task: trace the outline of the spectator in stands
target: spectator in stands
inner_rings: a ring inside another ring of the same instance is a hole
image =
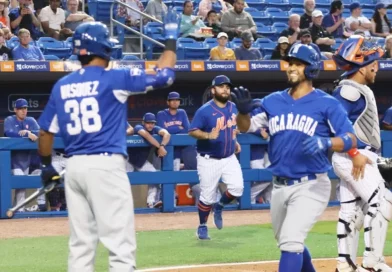
[[[6,41],[10,39],[11,39],[12,36],[14,36],[10,30],[9,28],[2,28],[2,30],[4,34],[4,38]]]
[[[332,48],[331,46],[335,44],[335,41],[333,37],[321,24],[323,19],[323,15],[321,11],[319,10],[315,10],[312,14],[313,24],[311,28],[309,29],[311,33],[313,43],[317,44],[319,48],[322,53],[329,53],[331,54],[327,54],[328,58],[332,58]]]
[[[350,8],[351,16],[346,19],[345,22],[345,26],[348,33],[350,35],[354,34],[357,30],[362,31],[363,31],[365,36],[369,37],[372,26],[371,22],[365,17],[361,15],[362,11],[361,6],[359,2],[352,2],[349,7]]]
[[[193,5],[192,1],[188,0],[186,0],[183,4],[183,13],[181,18],[181,22],[180,29],[181,37],[185,37],[192,36],[193,33],[200,31],[201,28],[206,26],[205,25],[200,16],[196,16],[192,15],[193,13]]]
[[[294,43],[299,39],[298,35],[300,31],[300,16],[297,14],[291,14],[289,17],[289,23],[288,21],[289,28],[284,30],[280,33],[280,37],[285,36],[283,37],[287,37],[290,45]]]
[[[2,29],[0,29],[0,61],[4,61],[11,60],[13,59],[12,55],[12,51],[7,47],[6,46],[6,41],[4,37],[4,33]]]
[[[9,10],[6,4],[7,4],[6,0],[0,0],[0,20],[1,28],[8,27],[9,29],[10,25],[10,20],[8,14],[9,14]]]
[[[20,7],[17,9],[12,9],[9,14],[10,20],[10,24],[12,32],[16,35],[18,34],[18,30],[23,28],[28,30],[30,34],[33,39],[37,39],[41,34],[39,30],[41,24],[40,23],[33,11],[32,4],[32,0],[19,0]]]
[[[242,45],[234,50],[236,60],[259,60],[263,58],[261,53],[259,49],[257,48],[251,48],[254,41],[253,35],[248,32],[244,32],[241,34],[242,44]]]
[[[207,18],[208,14],[208,12],[212,10],[221,15],[221,14],[225,13],[228,9],[227,5],[226,4],[223,0],[201,0],[199,4],[199,8],[198,15],[203,17],[201,18],[204,20]]]
[[[385,53],[383,56],[384,59],[391,59],[392,57],[392,35],[390,35],[385,38],[385,43],[384,47]]]
[[[162,0],[149,0],[145,10],[143,11],[158,20],[163,21],[163,16],[167,14],[168,8]]]
[[[39,48],[36,46],[28,44],[31,42],[30,32],[26,29],[20,29],[18,33],[19,43],[13,50],[12,53],[14,61],[15,60],[45,60],[43,55]]]
[[[278,39],[278,43],[271,56],[271,60],[280,60],[286,57],[288,53],[289,49],[289,41],[287,37],[283,36],[282,36]]]
[[[211,49],[210,54],[210,60],[236,60],[235,55],[233,50],[229,48],[226,47],[228,40],[228,35],[224,32],[222,32],[217,35],[218,46],[215,47]]]
[[[142,20],[143,19],[140,14],[139,14],[132,10],[124,6],[120,5],[118,5],[117,13],[119,17],[125,17],[125,24],[128,26],[132,27],[139,26],[140,20]],[[121,2],[125,3],[130,6],[142,12],[144,11],[144,7],[142,3],[138,0],[121,0]]]
[[[72,36],[73,32],[69,29],[64,27],[65,21],[65,14],[64,10],[60,8],[60,0],[49,0],[49,5],[43,8],[39,14],[39,18],[41,22],[44,33],[48,36],[58,40],[64,40],[68,37]]]
[[[247,31],[251,32],[254,38],[257,39],[257,27],[252,17],[248,12],[244,11],[244,0],[235,0],[233,8],[230,9],[222,15],[221,26],[223,31],[227,33],[231,39],[234,37],[240,37],[243,31]]]
[[[68,0],[67,3],[67,11],[65,11],[65,19],[64,28],[67,28],[73,31],[75,30],[77,26],[78,26],[84,22],[94,21],[94,18],[82,11],[78,11],[79,1],[80,0]]]
[[[299,38],[301,43],[304,44],[310,45],[308,44],[312,43],[311,33],[310,33],[309,29],[301,29],[300,33],[299,34]]]
[[[387,109],[382,120],[382,129],[385,130],[392,130],[392,107],[391,107]]]
[[[215,10],[210,10],[207,15],[207,20],[204,22],[207,27],[211,27],[212,29],[212,33],[214,36],[215,38],[222,30],[221,25],[216,12]]]
[[[345,18],[342,17],[342,15],[344,8],[342,1],[338,0],[336,0],[331,3],[330,11],[329,14],[324,17],[322,21],[322,26],[335,38],[344,38],[350,36],[344,29],[344,26]]]
[[[312,12],[314,11],[315,7],[315,1],[313,0],[304,0],[304,6],[305,12],[300,18],[300,29],[305,29],[309,28],[312,24]]]
[[[383,37],[385,38],[391,34],[391,24],[388,19],[387,16],[387,10],[384,4],[382,3],[378,3],[375,8],[375,11],[373,15],[371,20],[372,26],[372,30],[371,32],[372,36]]]

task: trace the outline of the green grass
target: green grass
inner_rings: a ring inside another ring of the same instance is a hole
[[[137,257],[138,269],[150,267],[155,267],[179,265],[254,261],[279,259],[279,254],[270,225],[255,226],[227,227],[220,231],[210,228],[211,241],[197,241],[194,230],[160,231],[138,232],[137,237],[138,246]],[[0,272],[22,272],[26,271],[53,272],[61,272],[66,271],[67,257],[67,247],[68,237],[23,238],[0,240]],[[320,222],[313,229],[309,235],[306,244],[310,249],[314,258],[336,257],[336,222]],[[100,245],[96,260],[96,272],[107,271],[108,263],[106,250]],[[385,255],[392,255],[392,225],[388,232],[388,239],[386,246]],[[360,251],[363,252],[363,243],[361,238]]]

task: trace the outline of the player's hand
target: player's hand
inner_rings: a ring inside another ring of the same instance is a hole
[[[160,146],[157,151],[159,152],[157,152],[159,157],[163,157],[167,155],[167,153],[166,149],[162,146]]]
[[[41,168],[42,173],[41,174],[41,179],[43,186],[45,186],[49,185],[53,181],[60,185],[61,181],[61,178],[58,172],[54,169],[52,165],[42,165]]]
[[[164,28],[164,37],[166,40],[171,39],[177,39],[179,35],[180,29],[179,30],[180,22],[180,18],[177,13],[177,12],[172,9],[174,8],[169,8],[168,11],[163,20]]]
[[[260,133],[263,139],[266,140],[267,140],[269,136],[266,129],[265,128],[261,128],[261,132]]]
[[[27,130],[22,130],[18,132],[19,135],[23,137],[24,136],[27,134],[28,134],[29,131]]]
[[[332,142],[330,138],[327,138],[314,136],[306,139],[303,143],[303,150],[306,155],[313,155],[324,152],[329,149],[332,145]]]
[[[353,164],[352,173],[353,179],[357,181],[364,178],[364,174],[366,166],[366,164],[372,164],[372,161],[366,156],[360,153],[353,158],[352,159]]]
[[[210,139],[214,140],[218,138],[219,136],[219,132],[221,131],[217,128],[213,128],[211,132],[210,131],[208,139]]]
[[[38,138],[38,136],[37,136],[31,132],[29,130],[28,133],[28,137],[31,141],[35,142]]]
[[[232,100],[236,105],[237,108],[239,112],[240,113],[245,115],[250,113],[254,107],[254,104],[252,104],[252,99],[249,90],[241,86],[239,88],[235,87],[231,92],[231,96]]]
[[[235,154],[237,154],[241,152],[241,145],[237,142],[236,141]]]

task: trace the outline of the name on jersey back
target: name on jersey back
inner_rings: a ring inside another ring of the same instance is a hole
[[[99,81],[86,81],[88,82],[79,83],[75,83],[63,85],[60,87],[61,93],[61,98],[64,100],[70,98],[81,97],[85,97],[98,95],[97,89],[99,85]]]

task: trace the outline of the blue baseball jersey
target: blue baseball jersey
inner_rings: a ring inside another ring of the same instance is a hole
[[[21,136],[18,133],[22,130],[29,130],[34,134],[38,136],[39,130],[39,126],[36,120],[32,117],[27,117],[22,121],[17,119],[16,115],[12,115],[7,117],[4,121],[4,136],[7,137],[18,138],[27,137],[27,135]],[[31,161],[33,155],[33,151],[27,150],[12,151],[11,162],[11,169],[20,169],[25,170],[30,167]]]
[[[132,148],[132,151],[128,159],[131,164],[136,167],[141,168],[147,160],[150,152],[151,147],[139,147],[135,148]],[[150,131],[146,130],[143,125],[136,125],[134,128],[134,134],[138,134],[140,130],[144,130],[152,135],[157,135],[162,129],[162,128],[158,126],[153,126],[155,127]]]
[[[362,94],[361,93],[361,97],[356,101],[354,102],[346,99],[341,96],[341,86],[340,86],[334,90],[332,94],[337,100],[339,100],[345,109],[347,113],[349,120],[354,124],[358,118],[362,113],[364,110],[366,106],[366,101]],[[366,147],[368,145],[361,141],[357,138],[357,147],[361,149]]]
[[[391,107],[387,109],[382,120],[382,122],[388,125],[392,125],[392,107]]]
[[[251,145],[251,150],[250,148],[251,156],[251,161],[255,160],[259,160],[264,158],[266,150],[267,150],[267,145]],[[255,108],[250,114],[251,117],[256,115],[262,112],[263,111],[259,108]],[[255,135],[259,137],[261,137],[261,129],[258,129],[257,131],[253,133]],[[262,100],[260,99],[254,99],[253,101],[255,102],[257,100],[260,104]]]
[[[273,175],[290,178],[300,178],[307,175],[327,172],[331,167],[328,157],[328,151],[311,156],[305,154],[302,149],[304,140],[310,137],[316,136],[323,137],[330,137],[333,135],[342,135],[348,132],[354,133],[353,127],[343,107],[335,98],[320,90],[316,89],[300,99],[294,100],[288,93],[289,89],[268,95],[262,101],[262,108],[263,112],[252,117],[249,132],[254,132],[259,128],[268,124],[270,137],[268,149],[268,153],[271,164],[269,168]]]
[[[224,108],[218,107],[212,99],[197,110],[191,123],[189,131],[197,130],[198,129],[205,132],[210,132],[214,129],[218,129],[220,131],[218,139],[212,140],[197,140],[197,152],[220,158],[225,158],[234,154],[236,141],[236,136],[235,131],[237,128],[236,117],[237,113],[237,109],[235,104],[229,101]]]
[[[68,156],[78,155],[108,153],[127,155],[126,149],[127,107],[126,101],[129,95],[145,92],[146,86],[146,77],[144,71],[135,68],[131,69],[113,69],[109,70],[96,66],[88,66],[72,73],[59,80],[53,88],[48,102],[39,120],[40,129],[54,133],[60,132],[64,142],[65,152]]]

